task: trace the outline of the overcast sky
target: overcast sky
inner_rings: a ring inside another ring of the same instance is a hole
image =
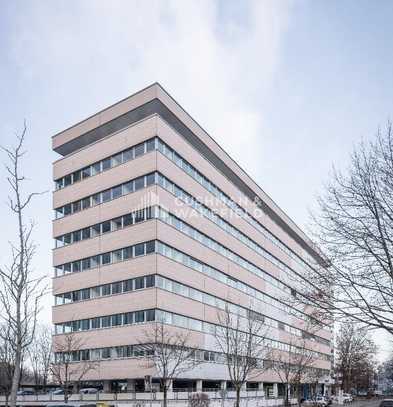
[[[393,5],[391,1],[301,1],[187,1],[89,1],[85,0],[49,1],[4,1],[0,2],[0,144],[10,145],[26,117],[29,128],[27,146],[29,150],[25,170],[31,180],[29,188],[52,191],[51,162],[58,157],[51,150],[51,135],[156,81],[157,81],[221,144],[278,204],[303,228],[308,222],[308,213],[333,163],[344,168],[354,143],[370,137],[392,116],[393,103]],[[37,223],[35,237],[39,244],[35,265],[37,272],[52,275],[51,260],[51,191],[34,202],[30,212]],[[5,173],[0,169],[0,248],[4,247],[12,235],[13,224],[5,206],[6,196]],[[52,300],[48,297],[41,319],[49,321]],[[384,350],[388,350],[388,339],[382,335],[377,340]],[[7,261],[7,251],[0,250],[0,264]]]

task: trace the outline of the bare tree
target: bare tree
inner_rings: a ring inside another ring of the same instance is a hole
[[[217,312],[219,324],[216,329],[216,342],[219,349],[224,355],[230,379],[236,391],[236,407],[240,407],[240,392],[243,385],[249,380],[256,377],[269,367],[262,362],[270,356],[270,347],[267,338],[268,329],[262,316],[251,311],[249,311],[247,318],[242,317],[238,314],[232,313],[227,305],[225,309]]]
[[[311,304],[341,320],[349,318],[373,328],[382,328],[393,335],[393,137],[392,126],[389,122],[385,132],[378,131],[375,141],[360,144],[352,154],[349,168],[344,172],[334,170],[330,183],[326,186],[324,194],[319,198],[319,209],[313,216],[316,242],[326,257],[328,267],[325,271],[315,264],[315,271],[308,274],[307,279],[313,286],[306,286],[301,295],[305,303]]]
[[[167,395],[171,382],[176,378],[203,362],[196,358],[195,350],[190,347],[190,337],[189,333],[166,325],[164,321],[159,321],[151,325],[150,329],[145,330],[141,344],[144,349],[148,368],[154,368],[159,376],[161,388],[163,392],[163,406],[167,407]]]
[[[50,371],[51,358],[52,350],[52,340],[51,327],[44,325],[39,325],[36,330],[36,334],[34,338],[32,343],[28,349],[28,356],[31,367],[33,372],[34,380],[36,386],[41,386],[45,387],[47,384]]]
[[[97,368],[98,363],[90,360],[89,351],[84,349],[85,345],[84,340],[77,334],[72,332],[63,335],[54,340],[52,348],[54,356],[50,369],[53,379],[63,390],[65,403],[68,403],[70,395],[70,386],[77,386],[87,373]]]
[[[16,136],[17,141],[15,146],[11,148],[0,147],[8,156],[9,164],[6,165],[7,179],[11,191],[8,200],[9,208],[16,218],[18,239],[16,244],[11,244],[11,260],[10,264],[0,268],[0,321],[9,327],[5,330],[0,332],[3,341],[8,341],[14,355],[14,366],[10,398],[10,407],[16,407],[16,396],[20,380],[22,357],[34,338],[37,315],[39,311],[39,301],[45,290],[42,284],[43,278],[37,278],[33,276],[32,265],[32,260],[35,253],[36,247],[32,239],[33,223],[25,224],[25,214],[33,197],[40,194],[35,192],[24,195],[21,187],[26,179],[21,173],[21,160],[25,153],[23,146],[26,133],[26,123],[24,128],[21,134]]]
[[[4,337],[8,338],[10,336],[4,332],[0,336],[0,392],[4,394],[6,398],[6,402],[5,405],[8,406],[8,403],[12,385],[12,381],[14,369],[14,357],[15,355],[9,341],[3,339]],[[0,326],[0,330],[5,331],[7,328],[7,326],[3,325]]]
[[[336,341],[336,356],[337,354],[336,370],[341,380],[341,389],[347,392],[354,388],[358,390],[365,385],[365,382],[370,381],[370,377],[375,354],[377,350],[375,343],[370,337],[366,329],[360,327],[348,320],[342,323]]]

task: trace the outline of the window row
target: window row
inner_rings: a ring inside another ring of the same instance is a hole
[[[141,209],[125,215],[109,220],[69,233],[60,236],[55,238],[56,248],[61,247],[87,239],[93,238],[100,235],[121,229],[150,219],[153,217],[152,212],[152,207]]]
[[[189,267],[227,285],[239,290],[255,299],[263,302],[267,305],[274,307],[288,314],[293,315],[300,319],[306,320],[309,316],[304,314],[300,311],[292,307],[290,307],[286,304],[263,292],[240,281],[184,253],[162,242],[158,241],[157,244],[157,253],[158,253],[172,260],[180,263],[187,267]]]
[[[81,260],[77,260],[72,262],[56,266],[55,269],[55,277],[61,276],[65,274],[86,271],[97,267],[111,264],[150,254],[155,252],[155,240],[141,243],[130,246],[105,253],[85,258]]]
[[[55,334],[60,334],[72,332],[84,331],[144,323],[148,322],[157,321],[170,325],[198,331],[215,336],[224,334],[222,326],[199,320],[183,316],[178,314],[156,309],[145,310],[112,315],[80,320],[66,322],[55,325]],[[304,350],[293,345],[271,339],[264,339],[266,346],[282,351],[299,353]],[[310,350],[307,351],[314,357],[326,360],[330,360],[330,355]]]
[[[178,230],[192,238],[198,241],[212,250],[227,258],[242,267],[254,274],[258,275],[262,279],[285,292],[290,293],[290,288],[279,280],[229,249],[209,237],[163,209],[159,208],[158,218],[164,222],[174,227]],[[159,178],[163,177],[159,173]]]
[[[301,266],[306,268],[312,270],[309,264],[304,261],[301,257],[291,250],[247,212],[246,210],[239,205],[220,189],[203,175],[194,167],[170,147],[158,138],[158,150],[173,162],[180,168],[189,175],[217,198],[221,200],[225,205],[233,210],[237,214],[239,214],[275,245],[287,254]]]
[[[155,184],[155,173],[151,173],[134,179],[106,190],[65,205],[55,209],[55,215],[56,219],[76,213],[89,208],[112,200]]]
[[[94,163],[93,164],[83,168],[56,180],[55,183],[55,187],[57,190],[95,175],[114,167],[139,157],[147,153],[156,149],[156,144],[155,137],[151,139],[129,148],[116,154]]]
[[[144,323],[154,321],[156,312],[153,308],[149,310],[144,310],[98,317],[86,319],[70,321],[59,324],[55,324],[55,334],[62,334],[66,333],[84,331],[129,325]]]
[[[141,289],[153,287],[155,286],[155,275],[147,275],[149,276],[144,276],[117,282],[110,283],[93,287],[60,294],[55,296],[55,305],[60,305],[87,300],[100,297],[124,293]]]

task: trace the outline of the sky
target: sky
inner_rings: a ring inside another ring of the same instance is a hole
[[[353,0],[240,1],[225,0],[121,1],[60,0],[20,1],[0,1],[0,145],[11,145],[26,118],[28,129],[24,170],[29,179],[26,188],[48,192],[34,200],[28,215],[36,222],[35,239],[39,245],[34,265],[36,274],[52,276],[51,257],[52,248],[51,229],[52,161],[59,157],[51,151],[51,136],[75,123],[156,81],[160,83],[257,182],[300,227],[305,228],[309,221],[309,212],[328,178],[333,164],[344,169],[354,145],[363,139],[372,138],[379,127],[384,127],[393,110],[393,24],[393,3],[388,0]],[[4,248],[13,237],[14,224],[6,207],[7,191],[4,171],[0,168],[0,247]],[[380,358],[385,358],[391,346],[385,334],[375,335],[381,349]],[[43,303],[42,320],[49,321],[52,300],[49,295]],[[9,259],[7,250],[0,250],[0,265]]]

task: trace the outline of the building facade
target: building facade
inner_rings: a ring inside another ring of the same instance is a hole
[[[190,345],[204,362],[175,380],[172,387],[197,389],[229,386],[227,369],[215,342],[215,330],[219,324],[219,311],[227,307],[245,318],[251,310],[263,318],[269,329],[269,346],[281,352],[287,352],[293,338],[307,337],[307,346],[316,354],[313,368],[319,371],[321,383],[329,375],[331,351],[331,330],[326,326],[311,334],[305,331],[304,313],[284,300],[294,292],[294,286],[319,259],[307,237],[292,221],[158,83],[145,89],[54,136],[52,149],[62,156],[53,164],[53,176],[55,181],[53,235],[55,241],[53,291],[55,302],[53,309],[54,341],[62,341],[67,333],[72,332],[80,339],[81,349],[73,353],[73,364],[93,359],[96,365],[82,379],[92,385],[100,383],[107,389],[144,390],[144,376],[151,375],[155,381],[158,375],[153,368],[143,363],[143,343],[146,330],[157,321],[163,321],[171,329],[190,332]],[[251,387],[263,386],[268,393],[278,393],[280,379],[271,371],[266,371],[247,385]]]

